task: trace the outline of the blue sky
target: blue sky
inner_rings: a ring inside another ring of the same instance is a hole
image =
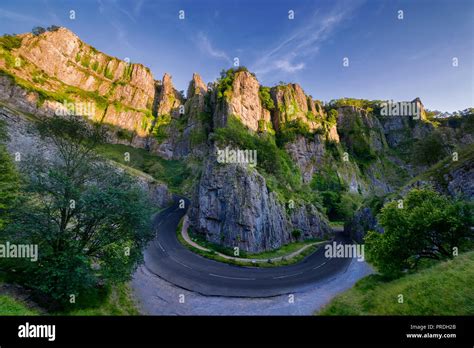
[[[68,27],[85,41],[105,53],[149,66],[157,80],[166,72],[171,73],[176,88],[186,90],[193,72],[198,72],[206,82],[215,80],[223,68],[231,67],[235,57],[239,58],[241,64],[254,71],[262,84],[271,86],[281,81],[299,83],[305,91],[316,99],[327,101],[334,98],[347,97],[378,99],[409,100],[419,96],[427,108],[448,112],[474,106],[474,1],[470,0],[329,0],[325,1],[309,0],[137,0],[133,1],[93,0],[37,0],[33,1],[3,0],[0,4],[0,33],[24,33],[36,25],[47,26],[53,24]],[[179,20],[178,14],[180,10],[185,10],[185,20]],[[296,16],[293,20],[288,19],[288,10],[293,10]],[[349,67],[343,67],[343,57],[349,58]],[[74,21],[69,18],[70,10],[77,12]],[[453,57],[458,58],[459,66],[453,67]],[[397,18],[399,9],[403,11],[403,20]]]

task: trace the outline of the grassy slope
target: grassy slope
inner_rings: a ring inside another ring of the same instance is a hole
[[[372,275],[362,279],[351,289],[338,296],[318,314],[325,315],[474,315],[474,290],[472,286],[474,282],[474,251],[460,255],[453,260],[438,263],[434,266],[392,281],[383,281],[378,275]],[[398,303],[398,294],[403,294],[404,303]]]
[[[458,161],[453,161],[451,155],[449,155],[434,165],[424,172],[409,181],[405,186],[408,186],[419,180],[431,180],[435,181],[444,187],[446,187],[448,183],[446,180],[445,175],[452,171],[464,166],[468,165],[469,161],[473,161],[474,157],[474,144],[471,144],[464,147],[458,151]]]
[[[24,303],[11,297],[7,295],[0,295],[0,315],[13,316],[28,315],[26,316],[35,315],[39,315],[36,311],[28,308]]]
[[[114,286],[103,298],[91,299],[93,300],[88,299],[86,308],[73,309],[66,312],[55,313],[53,314],[68,315],[91,316],[106,316],[110,315],[114,316],[125,315],[140,315],[139,310],[138,310],[131,294],[131,290],[129,284],[121,284]]]
[[[172,160],[166,160],[156,155],[150,153],[144,149],[118,144],[104,144],[99,146],[98,152],[105,157],[126,166],[134,168],[150,175],[157,180],[167,184],[171,191],[181,193],[188,180],[190,173],[187,167],[182,161]],[[125,156],[126,151],[130,154],[130,162],[125,162]]]

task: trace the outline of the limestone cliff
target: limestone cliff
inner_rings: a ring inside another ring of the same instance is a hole
[[[428,120],[421,99],[411,101],[421,110],[421,118],[382,115],[376,102],[343,99],[324,104],[307,95],[300,85],[292,83],[269,87],[261,86],[255,75],[243,68],[229,69],[216,81],[207,85],[197,73],[193,74],[185,96],[175,88],[170,74],[166,73],[161,80],[155,80],[148,68],[106,55],[80,40],[76,35],[64,28],[50,30],[38,35],[26,34],[0,39],[0,105],[11,105],[16,109],[40,118],[68,108],[65,103],[74,105],[92,103],[95,107],[92,114],[78,113],[109,126],[110,141],[144,148],[165,158],[190,162],[199,178],[194,184],[195,191],[189,214],[192,228],[212,242],[252,252],[273,249],[295,240],[293,230],[299,230],[302,239],[327,236],[331,232],[327,222],[329,205],[340,206],[342,198],[369,196],[385,197],[407,184],[410,178],[429,169],[412,160],[414,151],[427,137],[440,136],[443,153],[447,154],[473,142],[472,123],[444,124]],[[420,178],[415,184],[434,183],[448,194],[462,194],[472,198],[472,161],[464,160],[462,166],[451,166],[441,175]],[[258,150],[259,165],[253,168],[241,163],[218,164],[215,155],[217,141],[224,138],[246,150]],[[162,206],[170,199],[170,193],[158,183],[147,186],[157,204]],[[337,183],[337,201],[326,203],[335,189],[324,187],[327,177]],[[361,211],[357,225],[374,214]],[[232,129],[230,120],[237,119],[237,127]],[[287,200],[294,200],[296,204],[289,209]],[[362,233],[358,229],[353,236],[360,238]]]
[[[214,127],[224,127],[230,115],[238,117],[240,121],[252,131],[257,131],[259,128],[259,122],[266,124],[270,121],[270,115],[268,111],[263,108],[259,95],[259,91],[260,85],[256,77],[247,71],[237,71],[234,77],[231,90],[221,98],[217,98],[217,103],[213,117]]]
[[[155,94],[154,80],[150,70],[142,65],[129,63],[102,53],[81,41],[75,34],[64,28],[59,29],[36,35],[30,33],[20,35],[16,38],[21,42],[18,48],[8,50],[3,48],[0,57],[0,69],[6,73],[14,76],[16,81],[31,92],[37,92],[40,104],[45,99],[50,99],[62,104],[66,102],[93,102],[95,107],[93,115],[87,115],[92,119],[113,125],[136,133],[141,136],[146,135],[146,125],[149,120]]]
[[[272,116],[273,125],[276,130],[280,129],[285,123],[299,119],[308,125],[310,130],[318,129],[321,125],[321,121],[324,116],[324,111],[321,104],[305,94],[300,85],[296,84],[289,84],[287,85],[280,85],[272,88],[271,93],[275,106],[275,110]]]
[[[218,164],[215,156],[210,156],[205,164],[203,174],[197,188],[190,214],[190,219],[194,231],[203,235],[209,241],[231,247],[238,247],[242,250],[253,252],[275,249],[294,240],[291,232],[295,229],[299,230],[304,238],[324,237],[330,235],[331,231],[325,219],[317,209],[310,205],[297,206],[287,212],[286,208],[278,199],[275,193],[268,190],[265,179],[256,170],[241,164]]]

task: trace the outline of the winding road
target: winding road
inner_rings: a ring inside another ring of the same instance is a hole
[[[147,247],[144,253],[145,267],[152,273],[181,288],[208,296],[247,297],[270,297],[290,293],[298,288],[316,283],[345,270],[351,262],[351,258],[327,258],[324,254],[324,248],[320,248],[297,264],[287,266],[268,268],[246,267],[235,266],[211,260],[198,255],[189,250],[178,241],[176,234],[177,226],[187,209],[180,208],[176,200],[175,204],[156,215],[154,219],[154,226],[156,233],[156,237]],[[350,243],[348,239],[338,233],[335,241],[342,243]],[[190,202],[186,200],[186,208]]]

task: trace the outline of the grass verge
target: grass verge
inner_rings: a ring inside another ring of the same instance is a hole
[[[39,315],[38,312],[27,307],[27,305],[21,301],[15,299],[8,295],[0,295],[0,315],[5,316],[26,316]]]
[[[272,261],[268,259],[286,255],[295,251],[306,245],[318,241],[315,240],[293,243],[286,245],[276,250],[254,254],[248,254],[240,255],[239,258],[267,259],[267,262],[257,262],[229,259],[225,258],[218,254],[216,250],[209,246],[215,246],[215,244],[207,242],[206,243],[196,242],[198,244],[208,249],[212,250],[208,252],[197,248],[187,243],[184,239],[181,233],[182,225],[182,221],[181,221],[176,231],[178,240],[181,244],[193,252],[199,255],[212,260],[238,266],[247,267],[276,267],[285,266],[297,263],[316,251],[320,245],[312,245],[299,254],[289,259],[283,259],[276,261]],[[220,253],[226,254],[230,249],[219,246],[217,248]],[[221,252],[226,248],[226,253]],[[233,253],[228,255],[233,256]]]
[[[440,262],[429,268],[421,270],[417,273],[405,275],[404,277],[390,281],[384,279],[379,275],[371,275],[358,281],[354,287],[338,296],[317,314],[322,315],[474,315],[474,291],[472,285],[474,281],[474,251],[470,251],[459,256],[452,260]],[[399,303],[399,295],[403,295],[403,303]]]
[[[112,316],[135,315],[140,315],[139,311],[132,297],[130,285],[126,283],[122,283],[114,286],[109,289],[104,289],[103,291],[95,292],[93,294],[84,296],[84,304],[79,300],[77,304],[77,310],[72,307],[67,310],[68,311],[52,313],[56,315],[83,316]]]

